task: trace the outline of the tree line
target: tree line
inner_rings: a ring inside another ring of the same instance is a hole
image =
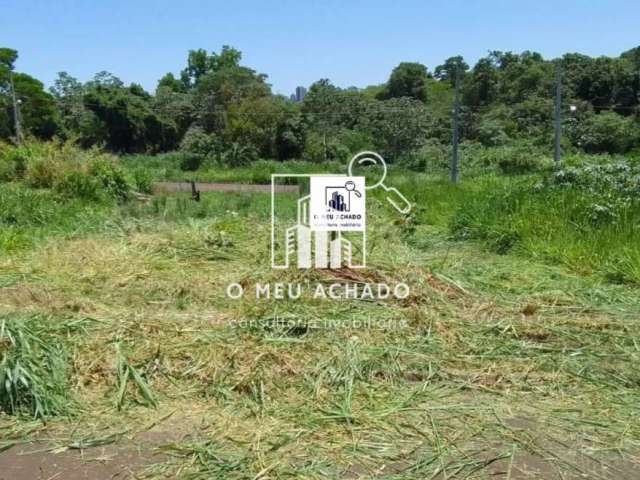
[[[527,51],[520,53],[491,51],[471,68],[461,56],[453,56],[431,70],[419,63],[403,62],[393,69],[386,83],[362,88],[340,88],[323,78],[314,83],[301,103],[273,93],[266,76],[242,64],[241,52],[226,45],[217,53],[201,49],[189,51],[185,66],[177,76],[169,72],[159,80],[155,92],[149,93],[137,83],[126,85],[112,73],[101,72],[85,84],[63,71],[49,90],[33,76],[15,70],[18,51],[0,47],[0,140],[10,141],[16,137],[13,91],[19,104],[20,119],[25,134],[36,138],[72,140],[85,147],[100,146],[117,153],[154,153],[178,150],[195,153],[194,160],[210,156],[230,165],[246,163],[258,158],[323,160],[342,159],[354,150],[376,148],[392,162],[410,158],[429,146],[446,146],[451,140],[451,113],[456,85],[461,97],[460,134],[463,141],[491,147],[524,143],[543,147],[552,145],[555,88],[558,69],[561,73],[565,142],[568,147],[592,153],[626,153],[640,148],[640,46],[615,57],[591,57],[571,52],[558,59],[546,60],[538,53]]]

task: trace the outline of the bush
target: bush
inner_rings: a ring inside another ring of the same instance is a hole
[[[431,142],[424,145],[414,152],[402,158],[400,164],[413,171],[428,172],[441,172],[449,169],[450,161],[450,149],[439,143]]]
[[[0,181],[12,181],[20,179],[24,176],[28,164],[31,158],[37,156],[40,144],[17,146],[12,146],[4,144],[0,150]]]
[[[306,139],[303,157],[305,160],[317,163],[328,161],[332,161],[347,162],[351,154],[349,148],[341,143],[335,137],[314,132],[308,135]]]
[[[201,127],[191,127],[185,134],[180,144],[180,150],[205,157],[214,155],[219,149],[219,141],[215,135],[206,133]]]
[[[179,166],[182,171],[195,171],[201,168],[203,164],[205,159],[204,155],[188,152],[183,152],[180,156],[180,161]]]
[[[195,171],[201,168],[207,158],[214,158],[220,151],[220,141],[215,135],[206,133],[201,127],[191,127],[185,134],[180,144],[180,150],[182,153],[179,165],[181,170],[186,171]]]
[[[55,190],[64,196],[94,201],[102,199],[100,183],[96,178],[89,176],[79,171],[75,170],[64,174],[58,180],[55,185]]]
[[[497,155],[497,164],[501,172],[507,174],[522,174],[536,171],[541,169],[545,166],[549,166],[549,162],[545,162],[538,154],[530,153],[512,153],[507,150],[503,155]]]
[[[500,119],[487,116],[485,116],[480,119],[476,133],[478,141],[484,145],[490,147],[506,145],[510,140],[509,136],[506,132],[503,123]]]
[[[30,186],[36,188],[49,188],[53,187],[56,177],[60,175],[59,167],[53,159],[49,157],[39,158],[29,163],[25,177],[25,183]]]
[[[640,145],[640,129],[634,122],[633,117],[624,117],[613,112],[604,112],[589,117],[574,127],[573,142],[587,153],[625,153],[634,147]]]
[[[122,201],[128,198],[130,187],[124,171],[116,162],[114,159],[103,156],[96,159],[91,165],[89,171],[89,175],[94,176],[100,183],[104,191],[110,196]]]
[[[95,200],[106,198],[126,199],[130,189],[129,181],[124,171],[119,165],[116,157],[103,153],[96,149],[82,150],[69,142],[65,143],[52,142],[46,143],[32,142],[18,147],[5,147],[0,150],[0,169],[6,180],[21,180],[30,187],[40,189],[52,189],[67,196],[75,196],[79,198]]]
[[[149,194],[152,193],[153,181],[153,176],[151,172],[147,169],[143,167],[139,167],[134,169],[132,173],[134,186],[137,192]]]
[[[544,151],[530,143],[523,141],[514,142],[507,146],[487,148],[483,147],[476,143],[467,142],[461,145],[460,162],[462,169],[477,169],[481,171],[485,171],[489,168],[505,174],[524,174],[532,172],[544,170],[552,165],[551,159],[546,155]]]
[[[233,142],[228,147],[221,155],[221,161],[226,165],[233,167],[244,166],[250,164],[258,159],[258,152],[253,146],[247,145],[240,145],[239,143]]]

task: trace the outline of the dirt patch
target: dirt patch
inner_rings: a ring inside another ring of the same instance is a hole
[[[195,189],[201,192],[214,191],[224,192],[271,193],[272,185],[254,184],[218,183],[205,183],[195,182]],[[158,182],[153,185],[153,190],[155,194],[164,193],[187,192],[192,192],[192,186],[190,182]],[[276,193],[299,193],[300,186],[296,185],[274,185],[274,189]]]
[[[90,447],[80,441],[69,443],[67,447],[41,440],[18,444],[0,453],[0,480],[119,480],[144,478],[147,469],[156,464],[162,464],[169,460],[169,456],[161,451],[161,447],[167,444],[182,441],[190,436],[194,423],[190,418],[181,417],[177,419],[169,419],[162,429],[155,429],[142,431],[130,437],[124,436],[105,437],[106,441],[99,445],[95,444]],[[164,475],[163,478],[171,479],[175,477]]]
[[[50,450],[51,446],[40,442],[17,446],[0,453],[0,480],[104,480],[136,478],[136,475],[152,464],[163,461],[162,455],[156,455],[150,445],[140,446],[130,442],[78,450],[68,450],[58,453]]]

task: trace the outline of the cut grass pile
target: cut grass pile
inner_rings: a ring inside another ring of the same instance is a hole
[[[149,478],[361,478],[525,478],[528,470],[533,478],[632,478],[639,465],[640,432],[635,421],[640,403],[640,325],[638,288],[604,282],[596,276],[580,276],[518,256],[490,254],[473,244],[451,241],[441,229],[399,218],[381,202],[372,202],[370,267],[364,272],[273,271],[269,267],[269,196],[205,193],[201,205],[178,197],[124,208],[117,228],[71,238],[54,238],[34,249],[4,258],[0,264],[0,305],[6,310],[51,315],[47,324],[92,317],[91,329],[71,335],[55,334],[67,351],[76,421],[50,420],[44,432],[62,446],[78,441],[77,424],[82,426],[82,442],[152,429],[167,438],[157,452],[167,455],[144,473]],[[343,281],[407,281],[413,292],[407,300],[346,302],[305,299],[295,301],[230,300],[224,294],[228,282],[298,281],[327,283]],[[24,439],[23,421],[5,415],[0,422],[11,438]],[[361,327],[366,318],[386,322],[375,328]]]

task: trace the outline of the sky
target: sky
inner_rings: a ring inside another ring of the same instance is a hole
[[[613,56],[639,45],[640,0],[533,0],[525,1],[469,0],[465,1],[375,0],[274,1],[262,0],[192,1],[113,0],[71,1],[0,0],[0,46],[19,50],[17,70],[32,75],[50,86],[61,70],[85,82],[102,69],[111,72],[127,83],[136,82],[152,92],[161,76],[170,71],[177,74],[185,66],[188,49],[218,50],[227,43],[243,53],[243,64],[267,75],[275,93],[291,94],[297,85],[307,86],[321,78],[329,78],[335,85],[363,87],[384,82],[393,68],[401,61],[418,61],[432,70],[450,56],[461,55],[472,65],[490,50],[515,51],[536,50],[548,59],[569,52]]]

